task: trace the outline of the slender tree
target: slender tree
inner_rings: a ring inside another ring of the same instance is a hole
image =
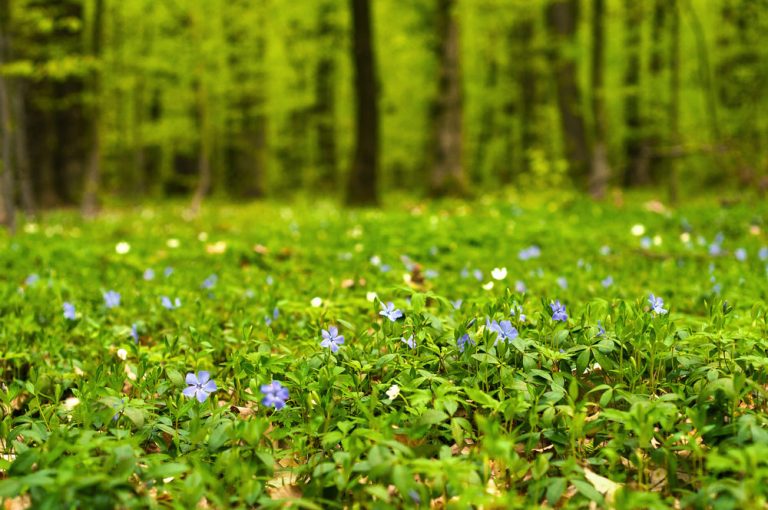
[[[86,163],[84,192],[82,202],[82,214],[86,217],[93,217],[97,214],[99,206],[98,199],[102,170],[101,112],[100,103],[101,80],[99,62],[101,56],[103,40],[104,10],[104,0],[95,0],[90,37],[90,54],[97,66],[90,77],[90,87],[91,101],[88,110],[91,123],[91,136]]]
[[[591,157],[583,113],[581,92],[577,79],[578,70],[576,58],[571,50],[576,44],[576,33],[579,11],[579,0],[550,0],[547,6],[547,20],[554,44],[550,51],[550,55],[557,93],[557,100],[566,156],[572,177],[576,183],[585,183],[589,172],[589,162]]]
[[[608,159],[606,138],[607,134],[605,101],[604,96],[604,26],[605,0],[594,0],[592,8],[592,54],[591,71],[592,93],[592,110],[594,121],[594,136],[592,150],[589,190],[592,196],[596,198],[603,198],[611,175],[611,170]]]
[[[456,0],[437,0],[436,18],[438,63],[438,94],[432,110],[433,154],[429,183],[429,191],[432,196],[463,195],[466,190],[466,182],[463,169],[462,155],[462,104],[463,100],[460,63],[459,23],[455,11]]]
[[[680,144],[679,118],[680,110],[680,9],[678,0],[671,0],[670,13],[670,23],[669,27],[670,33],[669,59],[670,69],[670,97],[667,121],[669,126],[672,145]],[[670,162],[668,181],[669,200],[671,204],[676,204],[679,198],[677,159],[674,155]]]
[[[7,80],[4,75],[0,73],[0,183],[0,222],[11,232],[15,232],[15,210],[13,170],[11,160],[12,134],[11,108]],[[9,52],[8,43],[9,28],[6,24],[10,18],[8,0],[0,0],[0,70],[6,61],[6,56]]]
[[[371,0],[350,0],[352,14],[354,85],[356,110],[355,127],[354,155],[347,186],[346,201],[347,205],[375,205],[379,202],[377,181],[379,144],[379,120],[375,57],[373,46]]]
[[[641,31],[643,20],[643,3],[635,0],[625,0],[625,9],[624,26],[625,30],[624,51],[626,58],[624,74],[624,116],[626,132],[624,143],[625,164],[624,181],[625,186],[640,186],[650,184],[648,155],[643,143],[643,124],[641,116],[640,88],[641,68]]]
[[[335,19],[337,0],[323,0],[319,6],[317,30],[317,36],[321,49],[321,53],[316,66],[315,97],[315,125],[317,140],[318,162],[318,185],[319,189],[332,190],[336,188],[337,180],[337,173],[336,112],[336,85],[337,73],[336,48],[338,44],[339,30]]]

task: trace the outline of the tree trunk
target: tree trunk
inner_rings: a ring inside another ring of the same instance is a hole
[[[463,170],[462,153],[462,104],[463,100],[460,65],[459,27],[457,18],[453,10],[456,4],[455,0],[437,0],[438,70],[439,74],[438,93],[433,112],[433,160],[429,183],[429,191],[431,196],[463,195],[466,191],[466,181]]]
[[[636,0],[625,0],[625,45],[624,49],[627,60],[624,77],[625,96],[624,101],[624,111],[626,135],[624,142],[625,163],[624,184],[629,187],[646,185],[650,183],[649,172],[649,154],[643,142],[644,135],[640,107],[640,62],[641,30],[643,19],[643,6]]]
[[[672,144],[676,145],[680,143],[679,122],[680,100],[680,16],[678,0],[671,0],[670,15],[670,54],[669,58],[670,70],[670,99],[668,111],[668,123],[670,127],[670,136]],[[668,179],[669,200],[672,205],[677,204],[679,197],[679,189],[677,171],[677,158],[673,157],[670,162],[670,169]]]
[[[551,0],[547,7],[547,21],[555,44],[550,53],[557,92],[557,100],[566,156],[571,174],[577,184],[582,185],[586,181],[589,171],[590,152],[582,110],[582,100],[580,88],[577,80],[578,72],[577,63],[569,48],[575,46],[579,7],[579,0]]]
[[[10,102],[7,79],[0,73],[0,180],[0,223],[6,227],[12,234],[15,230],[15,215],[13,170],[11,162],[12,132],[13,127],[11,121]],[[8,5],[4,0],[0,5],[0,68],[4,64],[8,50],[8,29],[6,25],[8,18]]]
[[[336,125],[335,119],[336,113],[336,83],[337,67],[335,53],[338,42],[338,28],[334,20],[336,9],[336,0],[326,0],[320,4],[317,31],[317,35],[321,45],[321,55],[317,64],[315,90],[315,109],[318,158],[318,171],[317,188],[321,190],[332,191],[337,188],[337,158]]]
[[[660,155],[663,148],[663,141],[668,134],[664,119],[664,111],[667,107],[668,97],[656,92],[663,89],[663,83],[661,83],[661,76],[665,66],[666,57],[665,53],[667,37],[666,28],[670,0],[655,0],[653,14],[651,36],[652,42],[649,69],[649,85],[654,92],[649,99],[648,107],[650,112],[649,117],[649,132],[645,142],[650,155],[649,164],[649,179],[654,182],[658,181],[659,177],[668,172],[668,159]]]
[[[91,145],[88,149],[88,153],[85,174],[84,191],[81,209],[82,215],[87,218],[92,218],[97,215],[99,207],[98,199],[101,177],[101,163],[102,159],[101,148],[101,135],[100,130],[101,126],[100,89],[100,70],[96,69],[93,73],[90,83],[91,103],[87,110],[90,115],[91,125]],[[99,61],[101,50],[103,30],[104,0],[95,0],[91,34],[91,55],[95,61]]]
[[[536,114],[537,104],[539,99],[538,88],[538,75],[536,66],[537,54],[532,42],[535,36],[535,20],[526,12],[526,17],[520,21],[517,27],[518,39],[521,49],[522,58],[516,63],[520,68],[520,134],[520,138],[523,155],[522,173],[528,173],[531,168],[531,151],[537,150],[539,143]]]
[[[592,61],[591,65],[592,99],[592,109],[594,121],[594,138],[592,152],[589,188],[590,194],[595,198],[600,199],[604,197],[611,174],[611,169],[608,161],[606,135],[607,131],[604,95],[604,24],[605,0],[594,0],[592,14]]]
[[[347,205],[377,205],[379,201],[377,181],[378,166],[379,132],[378,98],[376,78],[376,67],[374,58],[371,9],[371,0],[350,0],[351,4],[353,29],[353,50],[354,86],[356,102],[355,142],[354,155],[347,186],[346,201]]]
[[[193,214],[197,214],[200,210],[203,201],[210,191],[212,178],[211,169],[211,159],[212,153],[211,142],[210,115],[208,103],[208,98],[206,86],[198,83],[197,100],[199,141],[198,166],[198,183],[192,201],[190,208]]]

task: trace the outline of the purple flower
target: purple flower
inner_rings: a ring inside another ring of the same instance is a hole
[[[598,327],[598,331],[597,336],[600,337],[604,335],[605,334],[605,330],[600,320],[599,319],[597,323]]]
[[[474,339],[473,341],[468,333],[457,339],[457,346],[459,351],[463,353],[467,345],[472,345],[472,346],[476,345]]]
[[[216,383],[210,379],[210,375],[208,371],[199,371],[196,375],[190,372],[186,376],[186,382],[189,386],[183,390],[183,394],[187,397],[196,397],[199,402],[202,403],[207,399],[209,395],[217,390]]]
[[[466,278],[469,276],[469,272],[468,268],[464,267],[461,271],[460,274],[461,278]]]
[[[710,256],[718,256],[722,254],[722,249],[720,244],[718,243],[712,243],[709,247],[708,251]]]
[[[510,321],[501,321],[500,323],[496,321],[490,322],[487,319],[486,326],[493,332],[497,333],[497,337],[494,345],[500,341],[505,342],[512,340],[518,336],[518,330],[512,325]]]
[[[391,266],[388,264],[381,264],[379,267],[379,268],[382,273],[386,273],[390,271],[391,270]]]
[[[169,266],[164,269],[164,276],[167,278],[171,276],[173,274],[174,270],[172,267]]]
[[[476,268],[473,272],[473,275],[477,281],[482,281],[483,279],[483,274],[481,270],[477,269]]]
[[[76,313],[75,306],[69,302],[65,302],[63,305],[63,314],[64,318],[72,321],[76,319]]]
[[[661,315],[666,314],[667,310],[663,308],[664,302],[662,298],[654,296],[654,294],[650,294],[648,300],[651,307],[651,312]]]
[[[759,258],[764,261],[768,259],[768,247],[761,247],[758,253]]]
[[[553,303],[549,304],[552,312],[552,319],[555,321],[567,322],[568,318],[565,305],[561,304],[559,300],[558,300]]]
[[[218,280],[218,276],[215,274],[211,274],[202,282],[201,287],[205,289],[209,289],[213,288],[216,284]]]
[[[121,297],[120,293],[113,290],[109,290],[103,294],[105,305],[109,309],[117,307],[120,305]]]
[[[515,283],[515,292],[520,293],[525,293],[527,289],[523,281],[517,280]]]
[[[181,302],[178,297],[173,300],[166,296],[162,296],[161,301],[161,305],[165,308],[169,310],[175,310],[181,306]]]
[[[516,314],[521,322],[526,322],[526,316],[523,312],[522,306],[520,305],[515,305],[511,308],[510,313],[510,315],[514,317]]]
[[[458,299],[454,301],[451,301],[451,303],[454,308],[454,309],[459,310],[461,307],[463,302],[462,299]]]
[[[40,277],[36,273],[32,273],[26,278],[25,283],[28,286],[32,286],[36,284],[39,281]]]
[[[279,316],[279,310],[277,306],[273,310],[272,317],[268,316],[265,316],[265,322],[267,326],[270,326],[275,319],[276,321]]]
[[[391,321],[394,322],[403,317],[403,313],[398,309],[397,310],[392,302],[387,302],[386,304],[382,303],[382,309],[379,314],[387,318]]]
[[[322,335],[323,339],[321,342],[321,347],[328,348],[334,353],[336,353],[341,345],[344,344],[344,337],[338,334],[338,328],[335,326],[331,326],[326,330],[322,330]]]
[[[528,261],[526,260],[537,258],[540,256],[541,252],[540,247],[533,245],[520,251],[518,255],[519,259],[523,261]]]
[[[273,380],[270,384],[262,385],[259,390],[265,395],[261,402],[265,407],[273,407],[278,410],[284,407],[287,399],[290,397],[287,388],[283,387],[281,383]]]
[[[743,248],[738,248],[734,253],[735,256],[738,261],[742,262],[746,261],[747,257],[747,253],[745,249]]]
[[[146,281],[150,281],[154,279],[155,277],[155,273],[153,269],[149,268],[144,271],[143,275],[143,279]]]
[[[131,325],[130,335],[133,339],[136,344],[139,342],[139,336],[136,322]]]
[[[438,278],[439,274],[436,270],[432,269],[427,269],[424,273],[424,277],[428,279],[433,279]]]
[[[601,282],[601,285],[605,288],[611,287],[613,285],[614,281],[613,277],[609,275],[610,276],[606,276]]]
[[[410,348],[413,349],[416,347],[416,342],[413,337],[413,335],[412,335],[408,338],[402,337],[401,340],[404,343]]]
[[[558,285],[559,286],[563,289],[567,289],[568,287],[568,285],[567,281],[565,277],[558,277],[556,281]]]
[[[649,249],[652,245],[652,241],[650,237],[646,236],[645,236],[641,238],[641,242],[640,243],[642,248],[645,249]]]

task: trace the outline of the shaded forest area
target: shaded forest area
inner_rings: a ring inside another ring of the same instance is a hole
[[[306,193],[339,195],[351,204],[376,204],[383,191],[402,190],[433,196],[471,194],[508,185],[531,189],[572,185],[599,198],[611,187],[663,186],[674,200],[679,189],[736,186],[765,190],[768,180],[768,0],[753,0],[309,0],[0,0],[0,107],[3,222],[13,225],[14,205],[30,214],[40,208],[79,205],[86,216],[97,213],[101,197],[192,197],[193,209],[210,193],[237,199]]]

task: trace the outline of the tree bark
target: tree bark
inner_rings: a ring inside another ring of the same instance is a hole
[[[535,36],[535,20],[526,13],[526,17],[519,22],[517,29],[519,36],[518,40],[521,46],[521,54],[523,58],[516,64],[520,66],[520,95],[521,99],[520,112],[520,134],[521,146],[524,153],[522,159],[522,173],[528,173],[531,168],[531,151],[536,150],[539,144],[536,115],[537,105],[539,100],[538,85],[539,79],[535,61],[538,57],[532,42]]]
[[[98,199],[101,177],[101,163],[102,159],[101,148],[101,141],[100,74],[100,69],[95,69],[90,81],[91,105],[87,110],[90,116],[91,126],[91,145],[88,149],[84,188],[81,210],[83,217],[92,218],[97,215],[99,207]],[[95,0],[91,34],[91,55],[98,65],[101,52],[103,33],[104,0]]]
[[[579,0],[551,0],[547,7],[547,22],[555,43],[550,53],[557,92],[557,99],[566,157],[572,177],[577,184],[582,185],[586,180],[589,172],[590,150],[582,110],[582,95],[577,79],[578,72],[576,60],[568,49],[576,44],[576,32],[579,10]]]
[[[460,65],[460,48],[458,19],[453,11],[456,4],[455,0],[437,0],[436,16],[438,41],[438,92],[433,111],[433,160],[429,182],[429,191],[431,196],[464,195],[466,191],[466,180],[464,175],[462,157],[462,106],[463,100]]]
[[[355,139],[354,156],[347,185],[346,204],[356,206],[377,205],[379,201],[377,180],[378,168],[379,136],[378,96],[376,78],[376,68],[373,47],[371,0],[350,0],[352,13],[354,85],[356,104]]]
[[[6,227],[12,234],[16,227],[13,173],[11,156],[12,140],[12,125],[10,107],[10,101],[7,81],[4,75],[0,74],[0,182],[0,223]],[[8,5],[4,0],[0,5],[0,67],[4,64],[8,53],[8,29],[6,25],[8,18]]]
[[[670,137],[673,145],[677,145],[680,141],[679,124],[680,98],[680,16],[678,0],[671,0],[670,13],[670,53],[669,57],[670,69],[670,99],[668,111],[668,123],[670,127]],[[669,200],[672,205],[677,204],[679,197],[679,189],[677,171],[677,158],[673,158],[670,162],[668,181]]]
[[[604,97],[604,26],[605,0],[594,0],[592,14],[592,61],[591,65],[592,99],[592,110],[594,121],[594,138],[592,152],[589,188],[590,193],[594,198],[602,199],[605,195],[609,180],[612,173],[608,159],[606,138],[607,130],[606,124],[607,120]]]
[[[624,142],[625,163],[624,182],[625,186],[629,187],[646,185],[650,183],[649,168],[649,153],[643,142],[644,137],[640,106],[640,90],[641,60],[640,56],[641,36],[641,30],[643,19],[643,6],[636,0],[625,0],[625,42],[624,49],[627,60],[624,77],[625,96],[624,101],[624,113],[626,134]]]
[[[337,188],[337,170],[336,115],[336,104],[335,83],[337,75],[337,66],[335,52],[337,46],[338,28],[334,20],[336,0],[326,0],[320,4],[317,30],[317,34],[321,47],[321,54],[316,69],[315,96],[315,126],[317,139],[318,161],[318,170],[317,189],[332,191]]]

